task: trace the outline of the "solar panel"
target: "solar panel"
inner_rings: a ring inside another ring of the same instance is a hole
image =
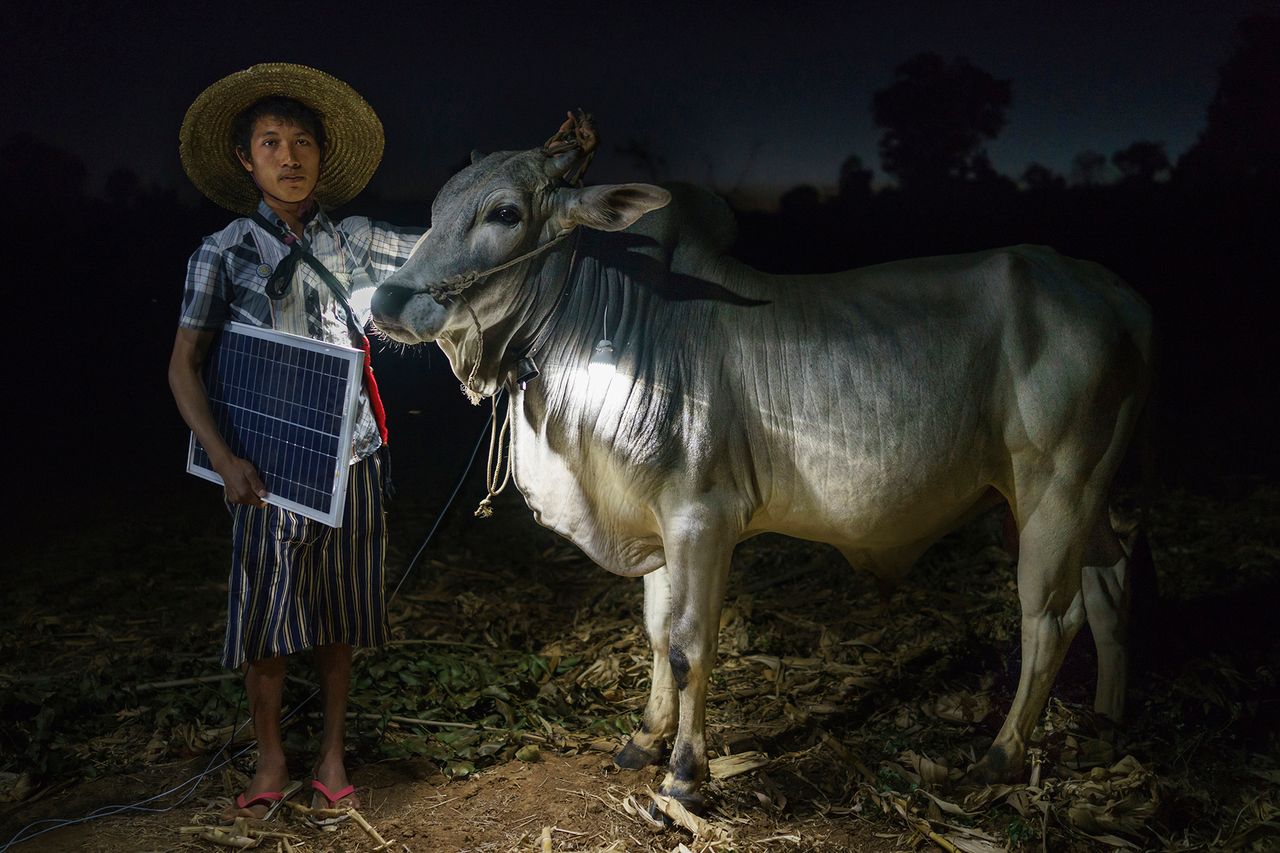
[[[356,349],[232,321],[219,333],[205,360],[205,384],[214,421],[233,453],[254,463],[269,493],[266,501],[337,528],[342,517],[364,353]],[[188,454],[187,472],[222,485],[203,447],[192,433]]]

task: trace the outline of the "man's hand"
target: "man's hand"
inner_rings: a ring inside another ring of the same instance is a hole
[[[215,470],[223,479],[227,499],[233,503],[259,507],[266,507],[264,499],[269,493],[252,463],[234,454],[219,433],[210,411],[206,392],[201,377],[201,367],[216,333],[179,328],[177,332],[169,366],[169,381],[180,413],[204,448]]]
[[[269,493],[261,479],[255,466],[249,460],[232,456],[214,468],[223,479],[226,497],[230,502],[263,508],[267,505],[264,500]]]

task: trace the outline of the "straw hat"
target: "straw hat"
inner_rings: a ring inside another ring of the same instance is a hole
[[[237,117],[253,103],[270,96],[283,96],[295,99],[315,111],[323,123],[327,141],[315,193],[322,206],[336,207],[351,199],[365,187],[380,162],[384,145],[383,125],[369,104],[349,85],[329,75],[306,66],[288,63],[262,63],[224,77],[204,90],[191,105],[184,118],[179,137],[181,162],[190,180],[206,197],[234,212],[245,214],[255,211],[261,195],[235,156],[231,130]]]

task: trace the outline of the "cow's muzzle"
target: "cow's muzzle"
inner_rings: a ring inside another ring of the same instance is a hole
[[[407,287],[396,285],[385,284],[376,288],[371,304],[371,309],[375,322],[389,321],[399,317],[408,301],[414,296],[415,291]]]
[[[392,283],[385,283],[374,291],[370,306],[372,318],[376,326],[389,337],[402,343],[415,344],[435,339],[446,319],[447,309],[432,295],[416,288],[403,286]]]

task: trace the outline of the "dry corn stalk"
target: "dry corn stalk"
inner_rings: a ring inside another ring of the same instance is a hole
[[[328,818],[339,817],[347,814],[348,810],[344,808],[340,809],[330,808],[313,808],[304,804],[290,801],[285,801],[285,805],[304,817],[308,816],[312,816],[320,818]]]
[[[293,841],[300,840],[296,834],[259,829],[251,827],[245,832],[249,837],[264,838],[271,838],[289,841]]]
[[[720,757],[713,759],[709,762],[709,769],[711,777],[718,780],[723,780],[756,770],[769,764],[771,760],[765,753],[758,751],[749,751]]]
[[[198,838],[218,845],[242,849],[256,848],[261,842],[261,838],[254,838],[241,834],[234,834],[226,829],[215,827],[203,827],[201,832],[197,833]]]
[[[283,841],[286,847],[290,847],[289,842],[298,840],[298,835],[285,832],[279,832],[250,826],[245,818],[238,818],[229,826],[214,826],[206,824],[182,826],[177,829],[179,833],[185,835],[194,835],[217,844],[245,848],[257,847],[263,839],[277,839]]]
[[[287,805],[300,815],[327,818],[346,816],[352,819],[374,842],[376,846],[374,850],[386,849],[390,843],[382,837],[357,809],[351,807],[343,808],[336,808],[316,809],[303,804],[286,801]]]
[[[377,845],[374,849],[379,850],[385,849],[389,844],[360,813],[356,808],[348,808],[343,811],[365,831]]]
[[[677,799],[659,794],[646,787],[646,792],[651,798],[658,809],[675,823],[693,833],[696,838],[717,841],[728,840],[729,834],[722,829],[715,826],[704,819],[688,811]]]
[[[662,831],[666,829],[665,824],[660,820],[652,816],[647,809],[642,806],[635,800],[634,796],[629,795],[622,800],[622,809],[630,816],[638,818],[648,825],[649,828],[655,831]]]

